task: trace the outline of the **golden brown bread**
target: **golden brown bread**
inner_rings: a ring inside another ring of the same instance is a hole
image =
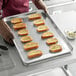
[[[39,20],[34,20],[34,22],[33,22],[35,26],[38,26],[46,24],[44,23],[46,22],[42,19],[37,19]]]
[[[18,31],[18,35],[22,35],[20,36],[24,35],[28,35],[28,30],[26,29],[21,29]]]
[[[21,42],[25,43],[26,42],[32,41],[32,37],[30,36],[25,36],[21,37]]]
[[[38,26],[37,29],[38,32],[43,32],[48,30],[50,29],[46,26],[42,25],[43,26]]]
[[[55,38],[50,38],[48,39],[47,39],[46,43],[49,45],[57,43],[59,41]]]
[[[13,18],[12,20],[11,18],[11,23],[19,23],[23,22],[23,19],[21,18]]]
[[[29,52],[28,53],[28,58],[30,59],[38,57],[42,55],[42,51],[40,50],[33,50]]]
[[[37,13],[35,13],[28,16],[29,21],[30,20],[40,19],[41,18],[41,14]]]
[[[24,48],[26,51],[38,48],[39,47],[38,43],[34,42],[28,42],[30,43],[26,43],[24,46]]]
[[[13,27],[16,31],[17,30],[21,29],[26,28],[26,24],[24,23],[17,23],[19,24],[14,24]]]
[[[55,52],[53,53],[58,52],[62,51],[62,49],[61,45],[55,44],[53,45],[51,45],[50,48],[50,52]]]
[[[53,37],[54,36],[53,33],[49,32],[46,32],[41,35],[41,36],[43,39],[46,38]]]

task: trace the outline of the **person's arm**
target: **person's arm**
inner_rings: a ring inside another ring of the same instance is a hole
[[[13,41],[12,41],[14,37],[12,32],[9,26],[1,19],[0,22],[0,34],[3,38],[3,39],[12,45],[13,43]],[[0,14],[1,16],[1,11],[3,3],[3,0],[0,0]]]
[[[47,12],[47,8],[43,1],[44,0],[32,0],[32,1],[38,9],[41,9],[45,11],[46,12]]]
[[[0,20],[0,34],[6,42],[7,42],[12,45],[13,45],[13,41],[14,37],[12,32],[9,26],[2,20]]]

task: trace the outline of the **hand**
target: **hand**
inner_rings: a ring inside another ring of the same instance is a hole
[[[42,0],[32,0],[34,4],[35,4],[38,9],[41,9],[45,11],[46,14],[48,11],[46,6]]]
[[[10,44],[13,44],[13,41],[14,37],[12,32],[9,26],[2,20],[0,22],[0,34],[4,39],[5,40]]]
[[[43,8],[41,9],[44,10],[45,13],[48,13],[48,11],[46,7],[46,6]]]

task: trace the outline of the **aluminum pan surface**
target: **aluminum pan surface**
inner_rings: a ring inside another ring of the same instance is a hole
[[[58,31],[58,29],[57,29],[52,25],[54,25],[51,21],[47,15],[46,18],[44,14],[46,14],[42,11],[37,11],[35,12],[41,13],[42,17],[42,19],[46,20],[45,21],[45,25],[49,27],[49,31],[53,33],[54,34],[54,38],[55,36],[58,40],[58,44],[60,44],[61,45],[63,50],[61,52],[55,53],[50,53],[49,51],[49,47],[46,43],[46,39],[41,39],[41,34],[43,33],[38,33],[36,30],[37,26],[36,28],[33,24],[33,21],[29,21],[27,16],[32,13],[29,13],[25,14],[25,13],[14,16],[9,16],[11,17],[4,18],[4,21],[11,27],[15,37],[14,42],[17,48],[21,58],[24,64],[27,64],[35,62],[49,58],[52,59],[56,59],[56,57],[58,57],[66,55],[67,56],[69,54],[71,54],[71,50],[64,40],[60,35]],[[10,19],[14,17],[18,17],[23,18],[23,22],[27,24],[27,28],[29,31],[29,37],[30,35],[33,39],[33,42],[38,42],[39,46],[38,50],[42,50],[43,54],[41,57],[36,58],[32,59],[28,59],[27,56],[27,52],[24,50],[23,45],[25,44],[21,43],[20,38],[22,37],[18,36],[17,31],[14,31],[12,27],[13,26],[10,22]]]

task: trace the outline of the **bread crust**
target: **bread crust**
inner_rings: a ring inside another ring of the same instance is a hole
[[[55,38],[50,38],[46,40],[46,44],[51,45],[51,44],[55,44],[59,41]]]
[[[26,42],[32,41],[32,37],[30,36],[25,36],[21,37],[21,42],[25,43]]]
[[[33,50],[29,52],[28,53],[28,58],[30,59],[38,57],[42,55],[43,54],[41,50]]]
[[[14,23],[19,23],[23,22],[23,19],[21,18],[13,18],[12,20],[11,18],[11,23],[16,24]]]
[[[41,37],[43,39],[55,36],[52,34],[54,33],[48,32],[46,32],[42,34]]]
[[[27,52],[28,50],[37,49],[39,47],[38,43],[34,42],[28,42],[30,43],[26,43],[24,46],[24,48]]]
[[[18,35],[23,36],[24,35],[28,35],[28,33],[29,33],[27,29],[21,29],[18,31]]]
[[[45,21],[42,19],[37,19],[39,20],[36,20],[32,23],[36,26],[45,25]]]
[[[38,26],[37,29],[38,32],[42,32],[47,31],[50,29],[46,26],[42,25],[43,26]]]
[[[14,30],[18,30],[21,29],[26,28],[26,24],[24,23],[17,23],[19,24],[14,24],[13,26]]]
[[[58,52],[62,51],[62,49],[61,45],[55,44],[53,45],[51,45],[50,48],[50,52],[55,52],[53,53]]]
[[[41,14],[35,13],[36,14],[32,14],[28,16],[28,19],[31,20],[40,19],[41,18]]]

